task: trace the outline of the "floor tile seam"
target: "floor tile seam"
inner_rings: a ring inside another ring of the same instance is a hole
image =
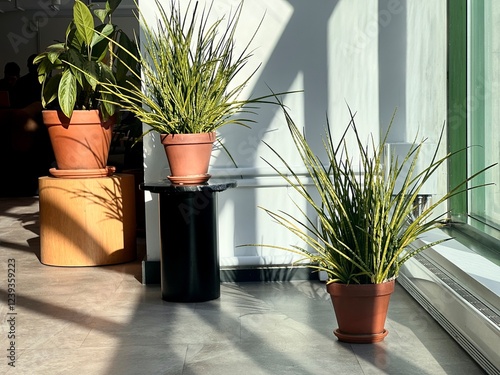
[[[122,338],[118,338],[118,343],[95,343],[91,345],[90,342],[75,349],[98,349],[115,348],[119,347],[124,348],[158,348],[159,346],[163,347],[183,347],[201,345],[201,346],[210,345],[227,345],[236,346],[244,343],[236,339],[234,340],[226,339],[228,340],[209,340],[205,341],[193,340],[188,340],[184,341],[178,340],[174,343],[164,341],[160,339],[156,340],[150,340],[149,343],[141,340],[138,344],[138,339],[130,340]]]
[[[48,337],[43,337],[43,339],[36,341],[38,342],[34,344],[38,346],[40,341],[42,346],[46,343],[55,338],[62,333],[65,333],[67,327],[72,324],[76,324],[80,327],[87,329],[87,332],[85,338],[78,340],[79,344],[74,345],[77,347],[81,347],[86,337],[90,334],[90,327],[86,327],[72,321],[57,318],[57,320],[63,320],[62,326],[58,326],[57,331],[53,333]],[[36,346],[32,347],[21,347],[22,349],[27,350],[39,350],[40,348]],[[59,347],[53,349],[68,349],[64,348]]]
[[[365,370],[363,368],[362,362],[360,359],[360,357],[356,352],[353,347],[353,344],[348,344],[345,346],[348,346],[351,353],[355,358],[359,372],[360,375],[370,375],[370,373],[365,372]]]
[[[187,363],[189,348],[191,344],[187,344],[185,349],[184,356],[184,357],[182,360],[182,366],[181,375],[183,375],[188,371],[187,367]]]
[[[89,326],[88,328],[89,328],[84,338],[83,337],[83,341],[82,339],[78,348],[80,349],[84,348],[84,344],[86,340],[87,340],[94,329],[95,328],[93,328]]]
[[[84,331],[86,331],[85,337],[81,339],[78,347],[82,347],[93,331],[101,332],[106,335],[116,337],[117,335],[116,333],[121,331],[121,327],[117,327],[113,330],[105,329],[101,329],[95,326],[96,325],[95,320],[104,320],[104,318],[96,314],[95,310],[88,310],[88,309],[84,312],[77,312],[77,318],[75,318],[75,315],[70,315],[62,317],[60,316],[56,317],[46,314],[43,316],[54,318],[62,322],[63,326],[58,332],[58,334],[63,331],[67,327],[73,324]],[[110,322],[108,321],[107,327]]]

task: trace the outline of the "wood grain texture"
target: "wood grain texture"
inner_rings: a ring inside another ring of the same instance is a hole
[[[90,266],[116,264],[134,260],[136,256],[136,228],[134,176],[126,174],[117,174],[110,177],[94,178],[70,179],[43,177],[39,178],[40,214],[40,247],[41,262],[46,265],[63,266]]]

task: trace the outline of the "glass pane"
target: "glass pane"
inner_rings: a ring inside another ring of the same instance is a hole
[[[483,1],[471,1],[470,63],[469,88],[468,98],[469,116],[468,128],[470,149],[469,154],[469,174],[473,173],[488,165],[496,163],[500,160],[500,21],[500,0],[485,0]],[[490,182],[495,184],[486,187],[475,189],[470,192],[470,201],[469,212],[471,217],[484,224],[500,228],[500,192],[499,167],[496,167],[473,181],[474,185]]]

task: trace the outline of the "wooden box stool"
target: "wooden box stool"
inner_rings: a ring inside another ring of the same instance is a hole
[[[40,233],[40,255],[42,264],[57,266],[91,266],[117,264],[131,261],[136,258],[136,228],[134,176],[126,174],[116,174],[109,177],[87,178],[72,178],[39,177]]]

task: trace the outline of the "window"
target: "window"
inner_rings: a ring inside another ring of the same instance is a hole
[[[449,2],[449,62],[448,103],[449,107],[448,118],[448,144],[451,152],[469,146],[468,153],[450,163],[450,187],[454,186],[466,177],[489,165],[500,162],[500,2],[496,0],[467,0],[456,2]],[[472,183],[478,185],[490,182],[494,185],[473,189],[466,194],[461,194],[449,202],[453,221],[467,223],[473,228],[500,240],[500,167],[494,167],[475,179]]]
[[[469,86],[468,94],[469,102],[468,132],[471,148],[469,154],[469,164],[471,172],[492,164],[497,163],[500,159],[500,24],[500,2],[496,0],[470,1]],[[479,179],[475,183],[493,182],[495,185],[473,190],[470,194],[469,213],[471,224],[492,233],[500,229],[500,191],[499,168],[495,167]]]

